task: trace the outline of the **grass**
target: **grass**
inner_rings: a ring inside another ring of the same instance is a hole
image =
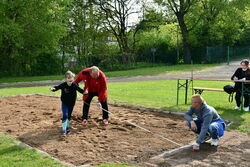
[[[213,64],[196,64],[194,65],[173,65],[165,66],[161,65],[156,67],[152,67],[142,68],[127,70],[119,71],[105,72],[106,76],[109,77],[128,77],[142,75],[142,76],[149,75],[158,75],[171,72],[172,73],[185,72],[192,71],[192,68],[194,71],[198,71],[214,67],[217,65]],[[54,80],[61,80],[65,77],[62,75],[53,75],[51,76],[43,76],[23,77],[8,77],[0,78],[0,83],[6,83],[25,82],[39,81]],[[79,72],[77,71],[73,71],[77,74]]]
[[[189,72],[193,70],[196,71],[204,70],[210,68],[217,66],[216,64],[196,64],[194,65],[175,65],[163,66],[153,67],[134,69],[130,70],[120,71],[107,72],[105,73],[107,77],[126,77],[137,76],[156,75],[160,75],[166,73],[176,73]]]
[[[3,167],[52,167],[60,167],[65,166],[44,155],[37,153],[34,149],[30,149],[21,147],[16,144],[17,142],[12,138],[4,135],[0,133],[0,166]]]

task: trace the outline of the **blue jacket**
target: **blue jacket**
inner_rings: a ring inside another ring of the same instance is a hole
[[[203,122],[202,124],[201,131],[197,140],[195,141],[200,144],[201,143],[204,141],[207,131],[208,133],[209,125],[213,122],[219,121],[220,117],[217,112],[214,108],[208,105],[204,102],[199,109],[194,109],[196,108],[190,107],[190,108],[185,114],[185,119],[189,122],[193,120],[193,116],[196,116],[198,120],[199,120]]]

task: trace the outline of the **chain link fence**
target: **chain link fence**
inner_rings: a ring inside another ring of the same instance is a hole
[[[227,62],[229,65],[229,62],[234,60],[246,58],[249,59],[250,57],[250,46],[206,46],[208,47],[198,48],[192,48],[191,51],[192,59],[194,63],[218,63]]]

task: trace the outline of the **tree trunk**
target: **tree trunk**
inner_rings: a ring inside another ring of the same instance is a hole
[[[183,42],[184,56],[184,63],[189,64],[191,63],[191,54],[190,45],[188,39],[188,34],[189,32],[185,23],[184,18],[184,14],[180,13],[175,14],[177,15],[177,17],[181,31],[182,35]]]

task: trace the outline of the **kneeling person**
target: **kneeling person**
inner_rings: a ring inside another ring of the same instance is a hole
[[[218,144],[219,138],[223,136],[224,135],[225,125],[224,121],[221,119],[216,110],[212,107],[206,104],[206,103],[201,96],[201,95],[197,94],[193,95],[191,101],[192,105],[189,110],[185,113],[185,119],[187,120],[187,124],[190,129],[194,132],[199,135],[196,141],[193,146],[193,150],[199,150],[199,148],[200,144],[211,138],[212,138],[211,145],[213,146],[217,146]],[[192,117],[195,116],[195,118]]]

